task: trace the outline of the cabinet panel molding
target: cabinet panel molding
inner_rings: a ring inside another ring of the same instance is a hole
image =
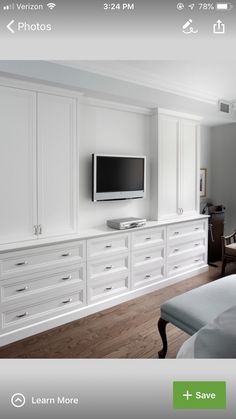
[[[0,213],[0,242],[5,243],[26,240],[31,240],[35,238],[34,231],[34,226],[37,222],[36,165],[36,93],[13,88],[8,88],[0,86],[0,194],[1,198]]]
[[[40,94],[38,96],[38,211],[39,223],[42,227],[41,235],[44,237],[66,234],[72,234],[76,232],[77,228],[76,194],[78,190],[76,163],[77,159],[76,144],[76,102],[73,98],[68,98],[47,94]]]
[[[156,117],[157,121],[158,129],[156,134],[158,138],[153,137],[153,141],[157,141],[157,150],[156,157],[158,168],[157,183],[157,187],[153,181],[152,189],[157,188],[157,193],[154,189],[153,193],[157,196],[155,208],[152,209],[152,214],[159,220],[168,220],[186,216],[196,216],[199,212],[199,172],[200,168],[199,157],[199,148],[200,134],[199,118],[192,119],[186,115],[179,115],[175,112],[166,111],[162,110]],[[153,212],[156,211],[156,216]]]

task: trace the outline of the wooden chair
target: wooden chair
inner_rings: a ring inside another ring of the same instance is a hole
[[[223,236],[221,237],[222,249],[222,276],[224,276],[225,272],[225,268],[227,263],[232,262],[236,262],[236,231],[234,231],[231,235],[227,236]]]

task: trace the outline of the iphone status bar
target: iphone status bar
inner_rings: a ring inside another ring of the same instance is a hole
[[[206,46],[205,42],[222,42],[228,43],[236,39],[236,6],[234,1],[228,2],[221,2],[197,3],[173,1],[135,0],[128,2],[106,2],[98,0],[68,1],[58,0],[41,2],[37,1],[8,2],[4,0],[0,2],[0,36],[10,44],[3,44],[0,48],[9,50],[13,45],[12,41],[21,40],[32,42],[38,40],[46,43],[44,51],[49,47],[49,43],[61,39],[61,48],[64,40],[66,55],[74,43],[73,51],[81,43],[80,53],[82,59],[88,59],[97,54],[97,58],[105,58],[99,52],[109,45],[109,58],[115,56],[119,48],[121,52],[120,58],[127,57],[133,54],[133,58],[137,58],[141,52],[149,58],[155,50],[157,55],[163,54],[166,58],[170,52],[168,48],[164,48],[164,42],[169,42],[172,50],[172,44],[182,43],[186,47],[186,42],[202,42],[204,49]],[[180,54],[182,46],[173,49]],[[58,48],[58,43],[55,48],[51,50],[55,55]],[[221,54],[225,52],[225,48],[221,48]],[[161,48],[155,49],[161,42]],[[210,51],[213,51],[210,45]]]
[[[235,11],[234,4],[230,2],[205,3],[167,2],[154,2],[153,0],[125,2],[106,2],[95,0],[73,1],[69,0],[65,2],[58,0],[54,2],[1,2],[1,32],[9,36],[15,35],[26,36],[30,33],[32,35],[41,35],[46,33],[49,37],[52,32],[56,35],[63,33],[67,35],[80,36],[82,32],[84,36],[90,36],[95,32],[97,37],[107,34],[112,37],[118,33],[121,37],[136,33],[142,36],[180,36],[193,35],[203,36],[216,35],[226,35],[234,27],[227,21],[230,14]],[[206,20],[214,11],[215,19],[210,21],[210,27]]]

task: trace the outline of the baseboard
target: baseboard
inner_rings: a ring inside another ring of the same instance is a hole
[[[33,325],[25,326],[23,328],[0,335],[0,347],[7,345],[14,342],[51,329],[96,313],[101,311],[142,296],[179,282],[207,271],[209,268],[207,264],[203,266],[195,269],[163,280],[157,283],[145,286],[136,290],[129,291],[122,295],[105,300],[107,301],[100,302],[71,311],[46,320],[37,322]]]

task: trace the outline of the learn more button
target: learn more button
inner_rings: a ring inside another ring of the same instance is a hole
[[[175,381],[173,384],[173,408],[176,409],[226,409],[226,382],[220,381]]]

